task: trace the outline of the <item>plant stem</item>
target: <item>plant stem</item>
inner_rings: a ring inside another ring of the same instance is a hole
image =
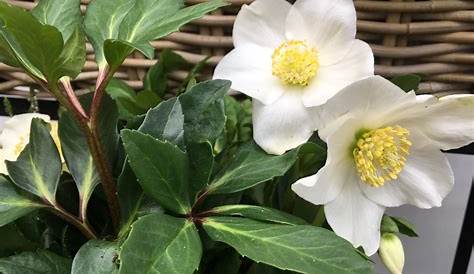
[[[69,101],[72,107],[77,110],[78,113],[85,119],[89,119],[89,118],[78,99],[74,91],[69,78],[68,77],[64,77],[61,81],[65,90],[66,90],[67,98]]]
[[[105,68],[99,70],[99,75],[97,80],[96,87],[90,111],[87,137],[91,152],[98,169],[99,174],[101,178],[102,185],[108,204],[114,229],[117,230],[120,222],[120,206],[118,200],[116,185],[113,177],[109,160],[103,148],[103,145],[100,140],[100,135],[99,118],[102,101],[105,91],[106,86],[112,77],[114,72],[105,67]]]
[[[56,97],[60,104],[73,113],[75,117],[86,137],[89,149],[96,165],[106,197],[114,229],[117,230],[118,228],[120,218],[119,213],[120,211],[115,182],[112,175],[111,168],[102,147],[100,140],[99,128],[97,127],[98,116],[100,105],[96,103],[96,111],[93,111],[95,119],[89,118],[73,103],[74,99],[69,99],[61,92],[57,86],[49,86],[43,85],[46,89],[51,91]],[[84,210],[87,206],[81,206],[81,215],[85,222],[86,218]],[[74,93],[71,86],[71,92]]]
[[[66,211],[66,210],[57,204],[52,204],[50,208],[54,214],[68,222],[73,225],[85,236],[89,239],[96,239],[98,238],[92,227],[91,228],[87,221],[81,221],[75,216]]]
[[[191,209],[190,216],[192,216],[196,214],[197,213],[196,211],[200,205],[204,202],[209,193],[209,190],[206,190],[201,193],[200,194]]]

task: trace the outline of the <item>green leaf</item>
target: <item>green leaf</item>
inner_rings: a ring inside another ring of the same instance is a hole
[[[183,6],[183,0],[102,0],[92,2],[87,11],[85,21],[85,25],[86,31],[94,47],[96,54],[96,60],[100,67],[104,67],[107,61],[112,68],[118,67],[128,55],[135,49],[139,50],[144,53],[147,57],[152,58],[154,50],[148,42],[158,39],[178,30],[181,26],[202,16],[226,4],[222,1],[218,0],[200,4],[183,9],[179,9]]]
[[[55,196],[62,168],[60,156],[56,146],[49,132],[48,128],[41,119],[35,118],[32,122],[29,142],[21,153],[16,162],[6,161],[8,172],[11,178],[16,185],[25,190],[38,196],[47,201],[51,204],[55,205]]]
[[[420,83],[421,83],[422,79],[422,77],[418,75],[414,74],[407,74],[409,75],[398,76],[393,78],[391,81],[402,89],[407,92],[412,91],[417,91]]]
[[[128,120],[132,120],[135,116],[144,114],[151,108],[156,106],[162,100],[156,94],[150,91],[146,90],[137,93],[130,87],[122,81],[117,79],[112,79],[108,85],[106,89],[107,92],[117,103],[121,119]]]
[[[284,175],[289,168],[293,165],[298,155],[298,148],[280,156],[276,156],[267,154],[254,143],[249,143],[239,148],[241,149],[234,155],[232,159],[215,177],[208,189],[210,193],[219,194],[232,193],[244,190],[277,177]]]
[[[216,152],[220,152],[226,148],[230,147],[235,144],[246,142],[252,140],[252,104],[250,100],[245,100],[241,102],[230,96],[225,96],[224,101],[225,105],[225,109],[226,121],[225,129],[221,135],[216,143],[215,148]]]
[[[99,132],[101,136],[100,140],[105,149],[108,158],[108,162],[111,164],[111,168],[115,166],[119,144],[119,134],[117,126],[119,118],[118,108],[115,102],[107,94],[103,99],[99,115]],[[88,96],[88,98],[83,98],[91,102],[91,96]],[[89,110],[89,107],[85,108]]]
[[[407,220],[403,218],[390,216],[392,217],[389,217],[397,224],[399,232],[410,237],[418,237],[418,235],[415,228],[413,224],[412,224]]]
[[[79,25],[73,32],[69,39],[65,43],[63,50],[59,58],[53,65],[57,67],[58,71],[57,73],[58,77],[63,76],[67,76],[73,79],[77,77],[83,68],[86,61],[86,42],[84,33]]]
[[[184,117],[180,102],[175,97],[160,104],[148,112],[142,125],[140,126],[139,131],[143,133],[148,134],[162,141],[169,141],[184,150],[185,149],[184,140]]]
[[[237,216],[257,220],[289,225],[304,225],[308,223],[298,217],[297,217],[282,211],[266,207],[255,206],[249,205],[227,205],[214,208],[208,211],[211,213],[226,216]]]
[[[188,181],[189,176],[188,171],[188,162],[187,155],[176,146],[168,142],[164,142],[137,131],[123,130],[122,137],[127,154],[129,158],[129,162],[141,185],[145,192],[156,200],[164,207],[177,213],[185,214],[189,212],[191,207],[189,198]]]
[[[134,223],[129,237],[123,245],[120,255],[121,264],[120,269],[120,273],[126,274],[130,273],[153,274],[192,274],[198,267],[201,259],[202,251],[201,242],[196,228],[193,223],[185,219],[172,217],[162,214],[152,214],[139,219]]]
[[[127,236],[131,228],[132,223],[139,217],[152,213],[163,212],[163,209],[155,202],[145,194],[130,166],[126,160],[124,166],[118,180],[118,193],[120,204],[122,222],[121,229],[117,238],[121,240]]]
[[[169,73],[173,71],[183,67],[187,63],[184,58],[179,55],[168,49],[165,49],[160,53],[159,60],[156,64],[149,69],[144,80],[144,89],[152,91],[161,97],[165,94],[167,87],[167,78]]]
[[[44,250],[39,250],[35,252],[24,252],[17,255],[4,258],[0,258],[0,273],[5,274],[69,274],[71,269],[71,260],[57,255],[51,252]]]
[[[118,266],[115,262],[118,256],[118,247],[116,243],[99,240],[91,240],[82,246],[77,253],[74,258],[72,265],[72,269],[71,274],[111,274],[118,273]]]
[[[204,58],[196,64],[189,70],[188,74],[181,84],[179,88],[178,89],[177,94],[180,94],[191,89],[191,88],[197,84],[197,82],[196,78],[197,78],[199,73],[204,69],[207,64],[208,60],[212,57],[209,56]]]
[[[224,97],[230,89],[231,83],[230,81],[222,80],[213,80],[200,83],[195,86],[190,90],[179,97],[182,107],[184,115],[184,125],[185,139],[187,143],[200,143],[208,141],[212,143],[219,137],[224,128],[225,124]]]
[[[107,64],[104,53],[104,44],[106,40],[118,38],[120,26],[124,18],[133,6],[136,0],[96,0],[91,2],[88,6],[84,20],[84,27],[87,35],[93,46],[95,54],[96,61],[98,64],[99,68],[103,68]]]
[[[399,231],[397,224],[390,216],[386,215],[384,215],[382,219],[381,226],[380,230],[382,234],[385,233],[398,233]]]
[[[248,219],[229,217],[213,217],[205,220],[203,224],[205,230],[214,240],[226,243],[235,248],[240,254],[258,262],[268,264],[281,269],[310,274],[351,274],[358,273],[362,274],[373,273],[371,264],[367,261],[353,248],[351,244],[327,230],[319,227],[301,225],[297,226],[264,223]]]
[[[207,187],[209,182],[210,178],[214,165],[214,157],[213,153],[212,146],[208,141],[204,143],[197,143],[189,144],[187,148],[190,164],[190,175],[191,194],[197,194],[206,187]]]
[[[22,195],[15,189],[14,185],[2,176],[0,176],[0,227],[12,222],[36,209],[40,208],[44,206]]]
[[[88,146],[86,137],[72,114],[68,112],[63,112],[59,121],[59,135],[61,143],[62,152],[66,162],[69,171],[73,178],[78,188],[81,201],[81,213],[86,213],[89,200],[95,188],[100,182],[100,178],[93,158]]]
[[[82,17],[80,9],[80,0],[40,0],[37,6],[32,10],[32,14],[43,24],[53,26],[57,28],[62,34],[63,40],[66,41],[68,40],[82,23]]]
[[[53,65],[54,61],[58,59],[63,49],[63,41],[61,33],[54,27],[41,24],[31,13],[27,12],[20,8],[14,7],[4,2],[0,2],[0,18],[1,24],[0,33],[2,48],[8,48],[8,56],[15,56],[17,63],[34,76],[43,80],[56,78],[56,72],[57,68]]]

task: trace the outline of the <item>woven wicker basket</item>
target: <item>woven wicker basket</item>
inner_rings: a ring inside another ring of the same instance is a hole
[[[414,1],[410,0],[374,1],[355,1],[358,17],[358,38],[363,39],[370,44],[376,57],[376,73],[388,77],[412,73],[425,74],[425,81],[420,88],[420,93],[431,93],[442,95],[449,93],[474,93],[474,1],[460,1],[456,0],[440,1]],[[196,63],[210,55],[207,69],[202,73],[201,78],[209,78],[215,65],[233,47],[231,33],[234,19],[242,4],[249,4],[254,0],[227,0],[233,4],[225,8],[183,27],[181,31],[170,35],[164,39],[154,42],[153,46],[159,51],[165,48],[173,49],[191,63]],[[133,53],[125,62],[116,77],[123,79],[131,86],[140,89],[147,69],[154,64],[157,60],[147,60],[139,53]],[[29,90],[28,85],[31,81],[25,74],[16,69],[0,63],[0,93],[21,96],[25,96]],[[94,84],[97,73],[92,47],[87,45],[88,59],[83,71],[75,81],[76,88],[86,88]],[[6,0],[13,4],[30,10],[35,4],[33,0]],[[188,75],[184,70],[171,74],[171,85],[176,85]],[[189,5],[207,0],[188,0]],[[48,98],[48,94],[40,92],[39,97]],[[89,0],[82,0],[84,11]]]

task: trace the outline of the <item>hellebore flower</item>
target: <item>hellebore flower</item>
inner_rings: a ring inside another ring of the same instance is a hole
[[[355,39],[356,31],[356,12],[352,0],[298,0],[293,6],[284,0],[257,0],[248,6],[244,6],[238,15],[234,27],[233,35],[235,49],[223,58],[216,68],[214,75],[214,79],[228,79],[232,81],[232,88],[253,98],[253,112],[254,140],[267,152],[273,154],[281,154],[307,141],[319,124],[317,117],[313,115],[311,107],[322,105],[346,85],[372,75],[374,71],[374,58],[371,49],[365,42]]]
[[[325,166],[315,175],[301,179],[292,185],[292,189],[302,198],[314,204],[323,204],[327,220],[335,233],[351,242],[355,246],[362,246],[368,255],[374,254],[379,247],[381,220],[386,207],[397,207],[407,203],[422,208],[439,207],[454,184],[453,172],[445,156],[439,149],[454,149],[474,141],[474,95],[458,95],[448,96],[438,99],[432,96],[416,96],[414,92],[406,93],[389,81],[377,76],[373,76],[348,86],[331,99],[327,103],[320,111],[319,115],[323,125],[318,132],[320,137],[328,144],[328,157]]]

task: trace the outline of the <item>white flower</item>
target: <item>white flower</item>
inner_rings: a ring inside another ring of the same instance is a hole
[[[249,5],[243,7],[236,20],[233,34],[235,49],[223,58],[215,70],[214,79],[228,79],[232,81],[232,88],[253,98],[253,113],[254,139],[267,153],[280,154],[307,141],[319,124],[317,117],[313,115],[310,107],[321,105],[347,85],[362,78],[373,75],[374,61],[371,49],[365,42],[355,39],[356,29],[356,13],[352,0],[298,0],[293,6],[284,0],[258,0]]]
[[[443,199],[450,191],[454,183],[453,173],[446,158],[440,149],[454,149],[474,141],[474,95],[450,96],[438,99],[432,96],[416,96],[414,92],[406,93],[389,81],[377,76],[373,76],[355,83],[347,87],[329,101],[319,114],[324,126],[318,131],[320,136],[328,145],[328,156],[326,165],[315,175],[301,179],[291,187],[302,198],[314,204],[323,204],[328,223],[338,235],[348,240],[355,246],[362,246],[367,254],[371,255],[378,250],[380,239],[380,224],[385,208],[409,204],[422,208],[440,207]]]
[[[6,175],[8,174],[5,163],[5,160],[11,161],[15,161],[25,147],[29,142],[30,129],[32,118],[39,118],[51,124],[51,132],[57,146],[59,147],[59,139],[57,133],[57,121],[50,121],[50,117],[46,115],[34,113],[28,113],[13,116],[9,120],[5,121],[3,129],[0,135],[0,173]]]

